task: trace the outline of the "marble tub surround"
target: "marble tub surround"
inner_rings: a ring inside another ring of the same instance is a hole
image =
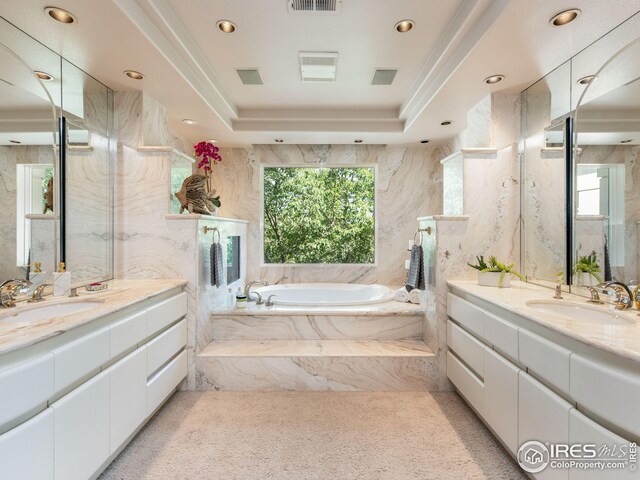
[[[202,390],[357,390],[365,391],[388,390],[433,390],[438,388],[439,382],[434,354],[423,338],[424,324],[424,310],[421,306],[390,301],[371,305],[332,307],[251,306],[246,309],[216,310],[211,314],[211,320],[198,338],[199,346],[197,380],[197,389]]]
[[[440,166],[438,162],[441,154],[439,149],[419,147],[411,148],[389,147],[373,145],[256,145],[251,149],[221,149],[223,161],[213,169],[214,186],[222,198],[221,216],[249,220],[248,279],[263,278],[272,282],[285,275],[288,283],[314,283],[319,282],[403,284],[407,241],[413,238],[415,230],[415,217],[426,211],[440,211],[442,203]],[[261,166],[315,166],[316,165],[377,166],[376,191],[376,229],[377,261],[376,265],[291,265],[263,265],[262,241]]]
[[[171,291],[178,291],[186,285],[186,280],[166,279],[164,280],[147,280],[143,282],[135,280],[119,280],[109,281],[109,289],[98,292],[87,292],[79,290],[80,298],[53,299],[53,297],[47,297],[46,304],[51,304],[63,302],[75,302],[79,300],[89,300],[97,302],[97,306],[92,309],[45,320],[21,323],[8,323],[0,321],[0,354],[5,354],[65,333],[86,324],[103,318],[113,313],[127,308],[135,304],[161,295]],[[34,307],[24,301],[10,311],[8,309],[0,310],[0,316],[19,312]],[[35,308],[45,305],[40,303]]]
[[[598,349],[624,359],[640,362],[640,317],[635,309],[621,312],[635,319],[637,323],[631,324],[606,325],[582,320],[577,316],[574,320],[563,316],[539,312],[526,305],[526,301],[535,300],[553,300],[553,291],[547,288],[528,283],[518,282],[512,282],[511,288],[503,289],[479,286],[475,281],[448,281],[448,286],[455,294],[469,295],[494,305],[505,311],[513,313],[534,323],[577,341],[582,344]],[[588,305],[582,296],[563,293],[563,301],[572,302]],[[605,305],[597,308],[613,310],[613,306]]]

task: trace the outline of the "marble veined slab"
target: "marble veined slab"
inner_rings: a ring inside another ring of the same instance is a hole
[[[196,389],[201,390],[247,391],[282,390],[297,391],[434,391],[439,389],[438,366],[433,357],[399,356],[345,356],[339,357],[317,356],[290,357],[234,357],[218,358],[214,357],[202,358],[197,367],[196,378]]]
[[[432,357],[435,355],[422,340],[406,340],[402,341],[390,340],[223,340],[210,343],[198,356],[203,357],[325,357]]]
[[[393,301],[366,305],[344,306],[308,307],[303,307],[276,305],[269,307],[252,303],[246,308],[223,308],[212,311],[212,316],[227,316],[262,315],[266,316],[273,315],[338,315],[361,316],[382,316],[405,315],[414,315],[421,316],[425,314],[424,309],[421,305],[409,303],[404,303]]]
[[[623,358],[640,362],[640,317],[637,310],[628,310],[623,313],[636,319],[636,324],[600,324],[582,320],[578,317],[572,318],[548,313],[541,313],[527,306],[526,302],[532,300],[552,300],[554,290],[527,283],[519,282],[512,282],[511,288],[497,288],[480,286],[474,281],[447,281],[450,288],[473,296],[515,313],[529,320],[580,342]],[[570,301],[587,305],[585,298],[574,294],[563,293],[564,301]],[[602,305],[601,309],[613,309],[612,305]]]
[[[54,337],[150,298],[185,286],[187,282],[183,280],[173,279],[159,280],[153,279],[143,280],[119,280],[109,281],[109,289],[95,293],[85,292],[82,288],[77,289],[82,299],[100,301],[99,307],[67,315],[33,322],[13,323],[2,322],[1,317],[7,314],[11,314],[31,308],[30,304],[23,302],[11,309],[0,309],[0,354],[10,352],[45,340]],[[46,302],[53,303],[78,300],[77,298],[69,299],[60,299],[46,296]]]

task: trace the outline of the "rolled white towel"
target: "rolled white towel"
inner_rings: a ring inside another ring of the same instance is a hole
[[[420,304],[421,303],[422,291],[418,289],[413,289],[409,294],[409,302],[416,304]]]
[[[403,287],[399,289],[394,293],[394,299],[395,301],[404,303],[409,302],[410,293],[407,291],[405,287]]]

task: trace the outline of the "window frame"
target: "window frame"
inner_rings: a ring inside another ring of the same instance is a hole
[[[362,164],[358,165],[350,163],[346,164],[286,164],[279,163],[275,164],[260,164],[260,267],[280,267],[278,268],[296,267],[333,268],[337,266],[356,267],[378,267],[378,252],[379,248],[378,237],[378,195],[379,191],[378,174],[378,164]],[[266,168],[341,168],[350,169],[369,168],[373,169],[374,175],[374,213],[373,217],[374,223],[374,263],[265,263],[265,256],[264,247],[265,225],[264,218],[265,214],[264,207],[264,176]]]

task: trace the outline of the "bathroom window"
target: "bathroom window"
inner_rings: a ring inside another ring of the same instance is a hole
[[[263,171],[264,259],[265,264],[373,264],[375,259],[375,169],[367,167],[265,167]]]

